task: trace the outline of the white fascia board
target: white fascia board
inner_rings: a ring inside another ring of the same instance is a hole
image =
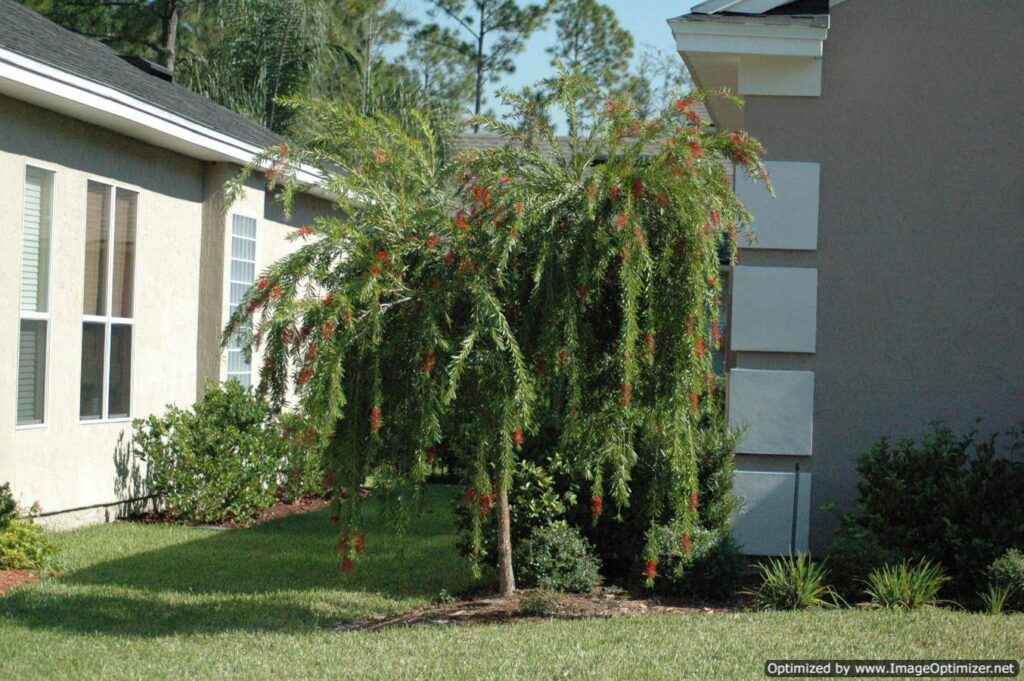
[[[692,53],[708,53],[738,55],[764,55],[820,58],[823,54],[823,44],[827,36],[828,29],[824,27],[709,21],[689,21],[679,17],[669,21],[679,52]]]
[[[126,136],[200,160],[232,162],[243,166],[250,163],[263,149],[174,114],[120,91],[0,48],[0,93],[122,134]],[[312,166],[302,166],[296,170],[296,180],[310,186],[309,193],[329,199],[334,197],[321,187],[323,176]]]
[[[792,0],[708,0],[693,7],[693,12],[705,14],[713,14],[725,11],[744,14],[761,14],[776,8],[787,3]]]

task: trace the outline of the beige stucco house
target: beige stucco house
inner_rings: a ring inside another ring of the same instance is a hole
[[[283,219],[257,181],[226,214],[223,209],[223,184],[263,149],[284,142],[276,134],[173,83],[153,65],[127,62],[105,46],[64,30],[12,0],[0,1],[0,351],[0,481],[9,481],[23,504],[38,500],[50,524],[65,526],[110,518],[118,511],[120,501],[137,495],[123,454],[132,418],[163,410],[165,403],[191,404],[207,379],[251,381],[253,370],[238,350],[220,351],[219,337],[232,305],[263,268],[287,252],[289,231],[332,209],[325,197],[304,194],[290,220]],[[309,169],[298,170],[303,179],[316,180]]]
[[[919,436],[935,418],[964,429],[980,417],[985,431],[1004,431],[1024,421],[1024,141],[1024,91],[1020,88],[1024,48],[1024,3],[1014,0],[708,0],[669,22],[677,47],[701,88],[726,88],[745,97],[744,109],[719,96],[708,101],[711,117],[723,129],[745,129],[765,144],[777,194],[772,200],[761,187],[737,177],[737,191],[755,215],[756,243],[745,243],[732,270],[728,409],[731,424],[746,428],[737,462],[736,488],[745,505],[735,531],[749,554],[785,553],[791,545],[820,553],[829,543],[835,523],[827,504],[848,510],[856,497],[855,459],[883,434],[896,439]]]

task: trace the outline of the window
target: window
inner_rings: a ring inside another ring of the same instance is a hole
[[[135,253],[138,193],[94,182],[88,182],[80,395],[80,419],[87,420],[129,418],[130,412]]]
[[[255,281],[256,269],[256,252],[257,220],[251,217],[235,214],[232,216],[230,273],[229,286],[229,315],[234,313],[246,293]],[[241,345],[239,334],[235,334],[228,343],[228,359],[227,380],[233,379],[245,386],[252,385],[252,370],[251,363],[246,357]]]
[[[17,418],[18,426],[42,424],[45,419],[45,407],[47,348],[49,321],[49,282],[52,218],[53,172],[29,167],[26,172],[23,207],[19,342],[18,347]]]

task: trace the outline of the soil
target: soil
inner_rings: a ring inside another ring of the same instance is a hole
[[[38,581],[40,578],[35,572],[27,570],[0,570],[0,598],[8,591],[16,587]]]
[[[279,502],[270,508],[262,512],[251,522],[242,523],[231,520],[197,525],[206,528],[233,529],[243,529],[288,516],[308,513],[320,510],[330,504],[327,499],[320,497],[306,497],[293,502]],[[147,512],[130,516],[125,520],[149,524],[162,524],[178,522],[180,520],[168,511],[147,511]]]
[[[380,617],[343,624],[336,627],[336,631],[379,631],[393,627],[428,626],[478,625],[547,620],[600,619],[616,617],[641,617],[674,614],[708,614],[734,612],[746,609],[748,605],[745,599],[739,598],[733,601],[712,606],[679,599],[637,597],[625,591],[613,588],[606,588],[589,595],[562,594],[524,590],[509,598],[484,598],[430,606],[408,612],[396,617],[388,618]],[[544,614],[537,614],[535,608],[530,607],[539,601],[545,604]]]

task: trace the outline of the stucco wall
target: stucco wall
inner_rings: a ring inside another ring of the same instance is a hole
[[[833,518],[820,507],[833,500],[846,508],[856,497],[854,459],[883,434],[898,438],[919,436],[933,419],[943,419],[961,429],[980,416],[985,430],[1004,430],[1024,420],[1024,172],[1020,160],[1023,151],[1024,97],[1020,77],[1024,54],[1024,6],[1017,0],[850,0],[835,7],[825,49],[822,97],[747,97],[745,127],[765,144],[772,160],[820,162],[821,174],[818,250],[811,253],[745,251],[743,263],[818,268],[817,353],[799,362],[815,374],[811,547],[821,551],[832,537]],[[757,354],[740,358],[738,364],[753,369],[768,362]]]

